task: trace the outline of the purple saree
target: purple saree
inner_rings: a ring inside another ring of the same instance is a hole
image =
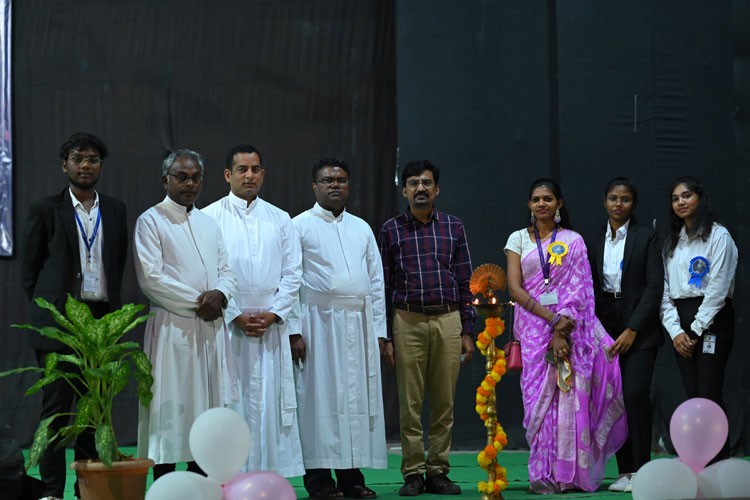
[[[570,336],[572,341],[569,358],[573,370],[572,389],[564,393],[557,387],[557,367],[544,360],[553,331],[544,320],[520,307],[515,307],[515,333],[522,346],[523,371],[521,377],[526,435],[530,447],[529,478],[532,490],[537,493],[558,493],[569,489],[596,490],[603,480],[605,465],[627,438],[627,425],[624,409],[618,359],[609,360],[604,349],[613,342],[595,315],[592,278],[585,245],[580,235],[570,230],[560,229],[556,239],[566,243],[570,249],[560,266],[551,266],[549,291],[557,292],[558,304],[547,306],[551,310],[574,319],[576,325]],[[527,238],[521,246],[526,252],[519,251],[524,288],[537,302],[544,291],[544,280],[537,248],[525,231],[515,239]],[[516,251],[509,241],[508,249]],[[544,241],[544,254],[549,241]]]

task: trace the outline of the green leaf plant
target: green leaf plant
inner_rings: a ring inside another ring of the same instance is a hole
[[[44,368],[34,366],[18,368],[0,373],[0,377],[27,372],[41,373],[41,378],[25,391],[25,395],[32,395],[51,383],[63,378],[76,392],[78,397],[76,411],[69,413],[59,413],[41,421],[35,433],[29,456],[29,467],[36,467],[44,450],[54,442],[56,450],[65,446],[87,429],[94,429],[96,450],[102,462],[109,467],[115,461],[126,458],[118,449],[112,422],[112,407],[115,396],[125,388],[131,379],[135,379],[137,386],[137,395],[141,404],[148,407],[151,401],[153,380],[151,364],[138,343],[121,341],[125,334],[152,315],[138,315],[146,306],[139,304],[129,304],[98,319],[94,318],[88,306],[68,295],[64,315],[56,309],[54,305],[42,298],[35,298],[36,305],[50,311],[55,321],[63,329],[48,326],[39,328],[28,324],[11,326],[21,329],[32,330],[66,345],[71,352],[64,354],[53,352],[46,355]],[[57,432],[50,428],[51,423],[58,417],[69,419],[73,416],[72,421]],[[78,368],[71,371],[70,364]]]

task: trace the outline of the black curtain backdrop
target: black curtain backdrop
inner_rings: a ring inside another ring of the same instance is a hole
[[[395,22],[393,1],[368,0],[204,1],[200,0],[127,2],[92,0],[57,2],[26,0],[14,2],[14,41],[15,223],[18,243],[31,200],[61,191],[66,184],[60,169],[59,147],[74,131],[83,130],[102,136],[112,155],[105,163],[98,189],[126,201],[131,228],[139,214],[165,197],[160,181],[161,161],[172,148],[190,147],[206,158],[206,182],[197,206],[204,206],[229,192],[222,175],[226,151],[238,143],[249,142],[261,150],[266,176],[260,196],[288,211],[292,216],[312,206],[311,166],[323,156],[334,156],[350,162],[352,183],[348,209],[377,227],[392,215],[394,193],[389,188],[396,159],[395,106]],[[0,370],[34,362],[22,333],[8,325],[25,322],[27,305],[20,286],[20,258],[0,261],[0,332],[2,343]],[[27,442],[38,422],[39,398],[21,396],[33,377],[0,378],[0,422],[10,424],[21,439]],[[134,443],[138,404],[131,390],[117,401],[119,439]],[[143,302],[129,263],[124,284],[124,300]]]
[[[616,175],[628,175],[639,188],[640,202],[637,213],[641,222],[663,228],[669,208],[668,191],[671,180],[680,175],[695,175],[705,182],[721,220],[730,228],[741,251],[736,291],[737,338],[727,371],[726,395],[730,424],[730,440],[736,453],[747,453],[746,443],[750,442],[748,370],[742,358],[750,343],[741,326],[748,315],[747,286],[747,218],[747,203],[742,196],[748,185],[748,115],[738,101],[747,105],[747,38],[750,27],[747,1],[725,2],[634,0],[626,5],[613,0],[510,0],[453,2],[449,0],[401,0],[397,5],[399,155],[402,161],[426,156],[442,167],[439,207],[464,219],[475,266],[485,262],[507,264],[502,249],[510,232],[527,224],[528,187],[533,178],[553,176],[561,181],[575,229],[586,235],[607,222],[601,195],[606,181]],[[660,352],[654,379],[655,449],[672,449],[667,432],[671,413],[685,398],[669,343]],[[486,438],[473,410],[474,390],[484,371],[481,357],[462,370],[458,389],[454,445],[476,447]],[[526,447],[517,377],[508,376],[500,383],[498,416],[509,435],[509,447]]]
[[[741,322],[748,317],[747,204],[743,196],[750,179],[750,129],[747,118],[750,0],[727,2],[635,0],[626,7],[614,0],[383,0],[216,1],[210,5],[196,0],[161,2],[70,1],[60,5],[39,0],[16,1],[14,31],[16,241],[31,200],[60,190],[64,184],[57,161],[57,148],[73,130],[84,129],[101,135],[113,151],[101,177],[101,190],[128,202],[131,226],[138,214],[162,198],[159,163],[168,150],[186,145],[206,155],[208,180],[199,204],[205,205],[227,192],[221,175],[224,152],[235,143],[248,141],[261,149],[268,175],[261,196],[295,214],[312,204],[309,167],[322,155],[335,155],[351,161],[354,184],[349,207],[374,227],[406,207],[398,183],[399,163],[427,157],[442,168],[439,208],[464,219],[475,266],[488,261],[506,266],[502,249],[509,233],[527,223],[527,186],[536,177],[552,175],[561,179],[576,229],[586,233],[605,223],[600,191],[609,177],[628,174],[640,189],[639,219],[662,227],[668,210],[667,186],[676,175],[691,174],[701,177],[741,250],[736,296],[738,337],[728,369],[727,393],[732,445],[739,454],[750,440],[750,375],[740,356],[750,347]],[[32,361],[21,334],[6,326],[25,319],[26,303],[21,293],[18,259],[0,260],[1,369]],[[453,448],[476,448],[486,433],[474,412],[474,390],[485,372],[480,356],[460,372]],[[655,379],[655,442],[669,450],[668,419],[683,396],[672,354],[666,346],[660,353]],[[27,440],[37,422],[38,400],[20,395],[30,379],[0,380],[0,418]],[[508,375],[499,386],[499,418],[509,435],[510,447],[525,447],[518,379]],[[397,397],[393,373],[386,370],[384,390],[389,440],[398,440]],[[136,404],[131,392],[118,402],[122,442],[134,439]],[[125,298],[141,301],[130,266],[126,273]]]

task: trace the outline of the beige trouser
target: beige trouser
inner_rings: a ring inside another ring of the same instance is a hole
[[[431,475],[449,472],[449,454],[452,436],[454,396],[460,367],[462,325],[458,311],[432,316],[428,316],[396,309],[393,322],[393,338],[396,361],[396,370],[400,409],[400,422],[402,453],[401,471],[404,477],[416,473]],[[430,412],[427,456],[425,461],[424,441],[421,417],[425,393],[429,399]]]

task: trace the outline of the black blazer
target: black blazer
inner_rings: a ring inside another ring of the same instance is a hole
[[[22,247],[22,282],[25,293],[30,301],[29,322],[35,326],[52,325],[53,321],[49,312],[38,307],[31,299],[42,296],[63,312],[68,292],[79,300],[82,281],[79,247],[79,237],[69,190],[67,187],[59,194],[38,200],[32,204],[23,232]],[[107,282],[107,291],[111,311],[121,306],[120,292],[128,248],[128,235],[125,203],[99,193],[102,233],[102,255]],[[64,346],[58,342],[32,332],[32,346],[37,349],[51,351],[58,350]]]
[[[663,345],[664,338],[661,332],[659,312],[663,289],[663,266],[660,241],[656,232],[650,228],[638,226],[631,220],[626,238],[623,256],[623,271],[621,284],[623,313],[625,320],[625,327],[635,330],[637,334],[632,349],[651,349]],[[604,302],[602,295],[604,248],[607,227],[606,226],[591,238],[588,246],[591,250],[590,258],[595,291],[597,315],[601,316],[601,309]],[[608,332],[615,338],[622,332]]]

